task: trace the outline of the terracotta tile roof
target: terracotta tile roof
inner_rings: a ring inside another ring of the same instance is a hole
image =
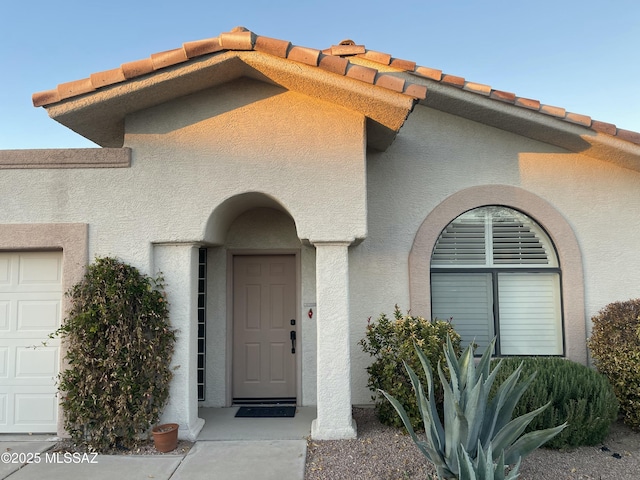
[[[181,48],[153,54],[148,58],[123,64],[119,68],[91,74],[89,78],[60,84],[54,89],[35,93],[32,98],[34,106],[48,106],[70,98],[85,94],[191,60],[197,57],[223,51],[256,51],[302,63],[422,100],[426,98],[428,87],[419,83],[413,83],[393,74],[393,69],[489,98],[496,101],[510,104],[577,125],[636,144],[640,146],[640,133],[618,128],[613,124],[592,120],[589,116],[568,112],[564,108],[542,104],[537,100],[517,96],[513,93],[496,90],[487,85],[468,81],[462,77],[444,73],[440,70],[418,65],[414,62],[393,57],[385,53],[369,50],[351,40],[346,40],[325,50],[321,50],[293,45],[287,41],[257,35],[243,27],[238,27],[213,38],[184,43]],[[379,69],[357,63],[358,58],[364,60],[370,64],[378,64],[383,68]]]

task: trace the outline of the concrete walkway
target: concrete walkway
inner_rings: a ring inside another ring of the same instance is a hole
[[[191,450],[185,455],[154,455],[146,456],[124,455],[75,455],[54,454],[47,451],[56,443],[40,436],[29,438],[0,436],[0,480],[86,480],[139,480],[197,480],[201,479],[226,480],[303,480],[306,455],[306,438],[310,433],[311,420],[316,416],[313,408],[299,408],[295,419],[243,419],[234,417],[235,409],[202,409],[200,415],[205,421],[205,426]]]

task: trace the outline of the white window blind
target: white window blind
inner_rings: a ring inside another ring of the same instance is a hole
[[[550,241],[542,229],[528,217],[516,211],[502,207],[484,207],[466,213],[458,217],[443,230],[435,246],[432,257],[432,266],[446,266],[459,267],[485,265],[490,266],[557,266],[554,250]]]
[[[491,273],[434,273],[431,280],[432,296],[432,317],[444,320],[452,319],[452,325],[461,336],[463,348],[473,341],[478,345],[476,353],[481,354],[494,336],[493,325],[493,303],[492,280]]]
[[[532,219],[518,211],[502,206],[485,206],[467,212],[453,220],[441,233],[433,251],[431,260],[432,274],[431,281],[432,317],[445,319],[452,318],[452,324],[461,335],[465,346],[474,341],[479,347],[475,352],[480,355],[494,336],[498,336],[497,352],[503,355],[562,355],[563,349],[561,298],[559,265],[553,244],[542,228]]]
[[[500,337],[500,352],[505,355],[560,355],[563,351],[561,331],[560,298],[559,273],[498,273],[499,301]]]

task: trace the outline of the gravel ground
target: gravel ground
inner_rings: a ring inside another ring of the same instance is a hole
[[[358,425],[358,438],[353,440],[327,441],[308,441],[305,480],[392,480],[423,479],[434,470],[419,452],[408,435],[399,430],[381,425],[377,420],[372,408],[354,408],[353,415]],[[520,471],[520,480],[640,480],[640,435],[620,423],[615,423],[605,444],[592,447],[582,447],[569,451],[559,451],[547,449],[539,449],[524,459]]]

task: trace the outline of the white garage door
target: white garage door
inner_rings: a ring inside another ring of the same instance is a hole
[[[62,252],[28,252],[12,253],[0,252],[0,433],[45,433],[57,431],[57,410],[56,381],[59,363],[59,339],[49,339],[48,334],[56,330],[60,324],[62,291]]]

